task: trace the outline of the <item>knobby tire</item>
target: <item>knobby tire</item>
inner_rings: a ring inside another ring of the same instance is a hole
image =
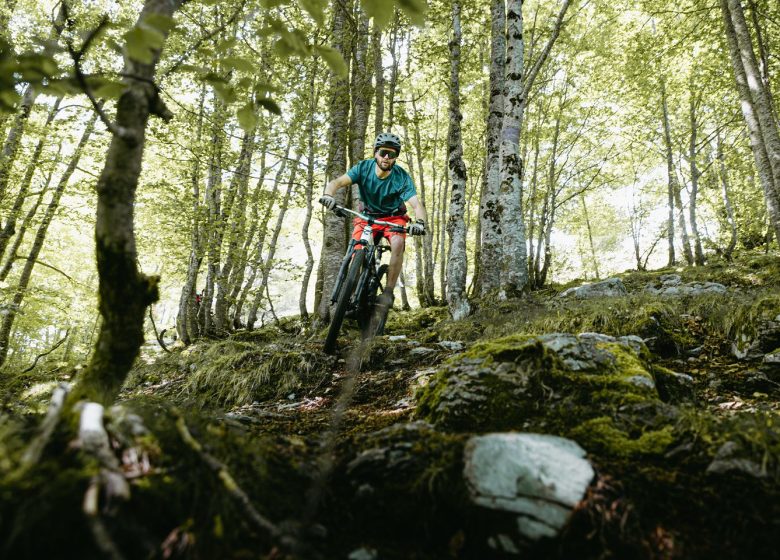
[[[324,347],[324,353],[331,354],[335,353],[337,339],[354,290],[362,267],[364,257],[362,251],[356,251],[349,266],[347,274],[337,297],[337,301],[333,311],[329,328]]]

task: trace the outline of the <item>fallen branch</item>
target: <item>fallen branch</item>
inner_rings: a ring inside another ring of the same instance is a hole
[[[190,433],[182,416],[178,415],[176,422],[177,428],[183,440],[192,450],[196,452],[211,470],[216,473],[228,492],[235,500],[252,523],[259,529],[268,533],[276,540],[281,539],[282,533],[278,527],[255,509],[246,493],[240,488],[227,469],[227,466],[205,450],[201,444]]]
[[[94,476],[84,496],[83,505],[83,510],[87,518],[88,525],[91,531],[96,544],[105,557],[111,560],[123,560],[123,556],[112,539],[101,518],[100,518],[98,505],[101,486],[100,475]]]
[[[43,353],[36,356],[31,366],[21,372],[22,373],[26,373],[32,370],[36,366],[39,359],[46,356],[50,354],[54,351],[65,342],[69,335],[70,328],[66,332],[64,337],[59,341],[48,351]]]

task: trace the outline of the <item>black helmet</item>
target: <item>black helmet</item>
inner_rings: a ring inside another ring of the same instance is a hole
[[[401,148],[401,143],[400,138],[396,135],[392,133],[388,133],[380,133],[376,138],[374,145],[374,152],[376,152],[379,148],[383,147],[387,147],[392,148],[396,150],[398,154],[400,154]]]

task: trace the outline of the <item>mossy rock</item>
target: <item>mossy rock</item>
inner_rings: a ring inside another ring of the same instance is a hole
[[[447,431],[480,432],[515,430],[536,431],[586,440],[583,446],[589,451],[587,443],[598,442],[598,451],[618,455],[660,452],[664,443],[671,443],[668,426],[673,415],[660,399],[649,363],[650,355],[640,338],[634,337],[615,338],[592,333],[578,335],[554,334],[537,336],[517,335],[475,345],[462,356],[451,360],[417,394],[417,416]],[[593,430],[601,429],[602,435],[587,439],[580,427],[590,420]]]

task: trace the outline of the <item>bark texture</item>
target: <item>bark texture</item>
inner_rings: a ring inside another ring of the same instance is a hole
[[[326,322],[330,320],[330,297],[343,255],[346,249],[346,232],[344,219],[326,211],[324,218],[323,237],[318,283],[319,289],[316,299],[316,304],[319,320]],[[346,148],[347,140],[349,100],[349,81],[331,74],[329,83],[333,84],[329,102],[329,150],[326,168],[326,180],[331,180],[345,173],[347,160]],[[344,56],[344,47],[345,33],[344,29],[345,8],[342,2],[335,0],[332,30],[333,48]],[[335,198],[338,204],[344,205],[346,189],[341,189]]]
[[[480,292],[484,294],[499,287],[500,283],[501,241],[501,220],[502,210],[499,206],[500,168],[500,138],[504,107],[504,72],[506,52],[506,15],[505,0],[493,0],[491,4],[491,44],[490,67],[490,93],[488,111],[486,139],[485,183],[480,210],[481,231],[482,235],[480,249]]]
[[[140,174],[148,119],[151,113],[167,120],[172,116],[161,100],[153,80],[160,53],[155,50],[151,64],[145,64],[126,58],[123,74],[136,79],[125,78],[126,89],[117,103],[116,124],[122,133],[113,135],[97,186],[98,197],[95,235],[99,278],[99,308],[102,319],[100,330],[92,358],[71,398],[72,403],[83,398],[109,405],[114,401],[143,342],[143,326],[146,308],[158,298],[158,278],[145,276],[138,270],[134,230],[134,200]],[[153,14],[171,17],[182,4],[182,0],[146,0],[139,21]]]

